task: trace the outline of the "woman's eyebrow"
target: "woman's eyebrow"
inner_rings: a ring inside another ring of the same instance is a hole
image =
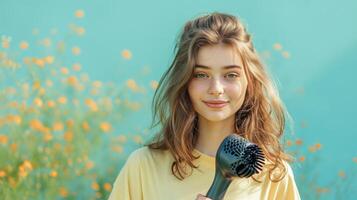
[[[231,69],[235,68],[242,69],[242,67],[238,65],[230,65],[226,66],[223,66],[223,69]],[[194,68],[196,69],[197,68],[201,68],[210,70],[211,68],[207,66],[198,64],[196,64]]]

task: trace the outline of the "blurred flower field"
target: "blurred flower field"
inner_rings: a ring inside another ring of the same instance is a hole
[[[142,101],[131,99],[130,94],[146,95],[147,88],[152,91],[157,88],[157,81],[151,81],[147,87],[138,85],[134,79],[128,79],[124,85],[119,85],[109,82],[103,82],[99,80],[92,80],[79,62],[69,63],[66,56],[78,57],[81,53],[81,48],[77,46],[69,46],[66,41],[70,39],[79,40],[86,32],[85,27],[71,23],[66,34],[58,39],[47,37],[34,44],[11,36],[2,35],[0,49],[0,199],[8,200],[19,199],[107,199],[111,191],[113,182],[126,158],[131,151],[143,144],[148,137],[145,129],[134,133],[124,133],[118,132],[120,126],[126,126],[122,122],[125,117],[139,110],[144,106]],[[320,155],[324,148],[323,143],[306,144],[301,138],[285,138],[284,142],[286,149],[297,159],[293,165],[296,180],[303,199],[323,199],[328,196],[332,196],[336,199],[344,199],[352,194],[357,195],[353,184],[355,180],[357,169],[357,157],[352,158],[353,168],[331,173],[331,182],[323,184],[317,182],[319,175],[318,164],[321,160]],[[132,59],[132,54],[130,50],[126,49],[121,51],[122,59]],[[76,19],[81,20],[85,15],[84,10],[78,10],[73,14]],[[52,37],[57,34],[58,30],[51,30]],[[290,55],[284,51],[283,56],[287,59]],[[33,35],[38,34],[39,30],[33,29]],[[31,50],[39,47],[41,51]],[[274,48],[280,50],[280,46]]]

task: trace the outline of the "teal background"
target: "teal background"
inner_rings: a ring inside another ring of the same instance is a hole
[[[356,101],[357,45],[357,1],[314,1],[310,0],[290,1],[277,0],[269,1],[256,0],[248,1],[216,1],[210,0],[182,1],[116,1],[112,0],[98,1],[65,0],[61,1],[36,0],[28,1],[0,0],[0,35],[12,36],[12,43],[17,44],[24,39],[30,43],[30,49],[22,55],[43,54],[44,50],[34,45],[41,38],[50,37],[54,40],[64,38],[69,24],[74,23],[84,27],[86,31],[82,38],[68,38],[68,46],[75,45],[82,47],[80,56],[63,55],[63,59],[68,63],[79,62],[92,79],[112,82],[119,85],[124,84],[127,79],[135,79],[139,85],[149,85],[150,80],[158,80],[173,58],[173,49],[177,35],[186,21],[199,15],[213,11],[227,12],[238,16],[246,25],[253,38],[256,49],[264,55],[264,59],[278,84],[281,96],[295,122],[293,133],[287,132],[287,138],[300,138],[307,144],[322,143],[322,148],[319,154],[320,161],[313,166],[319,174],[316,182],[322,186],[335,179],[339,171],[344,170],[346,175],[355,174],[357,163],[352,160],[357,156],[357,145],[356,116],[357,110]],[[153,90],[146,94],[144,108],[126,118],[125,125],[117,128],[124,132],[128,132],[148,128],[151,118],[150,106]],[[352,193],[357,194],[356,177],[351,177],[350,193],[345,195],[345,199],[353,199]],[[303,173],[303,164],[298,163],[293,166],[296,178]],[[290,57],[285,59],[281,52],[272,47],[277,43],[281,44],[284,51],[289,52]],[[123,49],[129,49],[133,56],[130,60],[123,59],[120,54]],[[80,20],[75,18],[73,13],[78,9],[84,9],[85,17]],[[299,188],[307,187],[304,182],[297,180]],[[36,27],[40,33],[34,36],[31,31]],[[321,199],[333,199],[332,195],[327,194]],[[50,36],[53,29],[59,30],[56,35]],[[308,155],[308,149],[303,150]]]

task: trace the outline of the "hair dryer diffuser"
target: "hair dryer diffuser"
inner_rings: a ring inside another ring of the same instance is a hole
[[[224,196],[227,189],[231,182],[233,177],[243,177],[247,178],[261,171],[264,164],[264,156],[262,151],[260,147],[255,144],[250,142],[246,139],[233,133],[225,138],[218,148],[216,155],[216,168],[214,180],[206,196],[214,200],[221,200]]]

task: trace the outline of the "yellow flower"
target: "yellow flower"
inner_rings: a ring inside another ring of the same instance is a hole
[[[112,128],[110,123],[106,122],[102,122],[100,125],[101,130],[104,132],[109,132],[111,129]]]
[[[77,46],[74,46],[72,49],[72,53],[75,55],[79,55],[81,53],[81,49]]]
[[[154,80],[153,79],[150,83],[151,88],[155,90],[156,89],[158,88],[158,82]]]
[[[54,61],[54,57],[52,56],[46,56],[44,59],[44,61],[48,63],[48,64],[52,64]]]
[[[79,9],[75,11],[75,17],[78,18],[83,18],[84,16],[84,11],[81,9]]]
[[[121,54],[123,58],[128,60],[132,58],[132,54],[130,50],[125,49],[125,50],[122,51]]]
[[[128,80],[127,80],[126,84],[128,88],[129,88],[134,91],[138,91],[139,89],[139,88],[135,80],[131,79],[130,79]]]
[[[33,85],[33,89],[39,89],[41,86],[40,81],[34,81]],[[26,85],[23,85],[23,89],[26,90]]]
[[[283,51],[282,54],[283,57],[287,59],[290,58],[290,53],[287,51]]]

